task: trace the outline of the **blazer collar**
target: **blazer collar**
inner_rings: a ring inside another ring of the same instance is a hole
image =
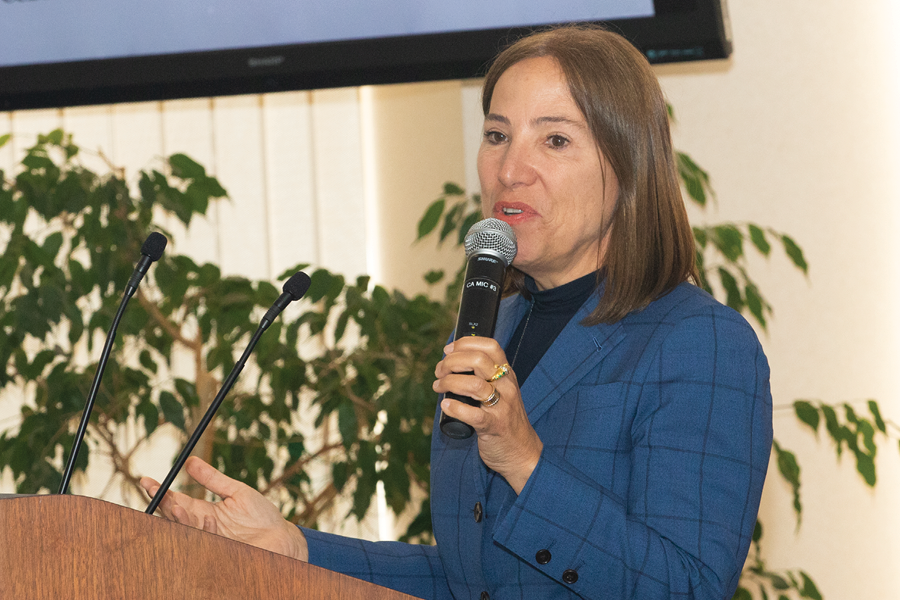
[[[625,338],[624,329],[620,323],[604,324],[586,327],[580,322],[591,313],[599,301],[599,296],[593,293],[557,337],[528,378],[521,391],[530,422],[534,424],[561,396],[595,367],[612,348]],[[530,303],[519,295],[504,300],[495,330],[495,337],[501,347],[505,347],[518,324],[528,311]]]

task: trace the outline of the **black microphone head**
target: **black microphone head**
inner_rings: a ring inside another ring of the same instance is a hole
[[[310,287],[311,282],[310,278],[306,273],[299,271],[292,276],[283,284],[283,292],[291,295],[293,302],[303,297]]]
[[[167,238],[162,234],[158,232],[152,232],[146,239],[141,248],[141,254],[147,256],[154,262],[160,259],[167,244]]]
[[[509,266],[515,257],[517,252],[516,236],[510,225],[504,221],[494,218],[487,218],[472,225],[465,238],[466,257],[470,258],[474,254],[487,253],[495,256],[504,262],[505,266]]]

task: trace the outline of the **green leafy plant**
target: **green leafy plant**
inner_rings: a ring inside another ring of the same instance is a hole
[[[790,600],[789,594],[814,600],[822,600],[822,596],[816,585],[807,573],[802,570],[790,570],[775,572],[768,570],[762,557],[760,542],[762,535],[762,525],[757,521],[754,533],[749,557],[741,578],[741,582],[732,600],[752,600],[753,596],[748,588],[755,587],[763,600],[768,600],[770,591],[777,595],[778,600]]]
[[[778,410],[791,410],[799,421],[805,424],[818,436],[820,423],[824,423],[823,429],[834,445],[838,461],[846,448],[855,456],[857,472],[868,487],[875,487],[877,477],[874,459],[878,448],[877,442],[879,437],[897,440],[900,429],[896,424],[883,419],[879,406],[874,399],[865,402],[869,415],[859,414],[851,403],[828,404],[817,401],[797,400],[790,405],[775,408]],[[752,542],[750,556],[743,572],[740,586],[733,598],[743,600],[752,600],[751,588],[759,589],[759,598],[767,600],[769,591],[777,595],[778,600],[788,600],[792,597],[822,600],[822,596],[813,580],[805,571],[799,569],[776,572],[767,569],[761,551],[762,526],[758,521]],[[773,443],[774,458],[781,475],[791,486],[797,525],[799,529],[802,515],[800,467],[795,454],[783,448],[776,439]]]
[[[435,407],[430,376],[452,322],[453,307],[418,296],[412,298],[374,286],[364,277],[349,283],[340,275],[316,268],[298,318],[277,320],[262,338],[244,374],[195,451],[230,476],[264,491],[294,522],[314,526],[342,494],[350,497],[351,513],[361,519],[369,508],[378,480],[383,482],[389,506],[399,514],[414,497],[427,496],[430,433]],[[128,182],[118,168],[99,175],[80,164],[81,150],[60,130],[38,138],[15,174],[0,173],[0,389],[25,395],[18,424],[0,433],[0,469],[9,468],[18,492],[55,491],[95,369],[98,346],[110,324],[144,238],[152,230],[160,230],[159,217],[175,217],[187,226],[227,192],[191,158],[177,153]],[[126,311],[77,465],[81,472],[97,452],[110,457],[117,480],[127,493],[140,495],[134,456],[165,429],[183,439],[202,416],[265,311],[279,295],[272,282],[224,276],[218,267],[168,252],[135,294],[140,307]],[[301,414],[314,416],[314,431],[304,436],[297,432]],[[426,509],[409,533],[428,536]],[[311,467],[317,463],[327,476],[311,478]]]
[[[858,474],[868,486],[873,487],[877,480],[875,462],[878,436],[888,438],[900,431],[893,423],[887,422],[882,418],[879,406],[875,400],[865,401],[870,416],[859,414],[850,403],[842,403],[835,405],[806,400],[796,400],[792,405],[780,408],[783,410],[793,410],[797,418],[811,429],[814,434],[818,435],[820,423],[825,422],[824,430],[835,446],[837,458],[839,461],[845,448],[851,452],[855,458]],[[802,507],[800,499],[800,468],[794,454],[782,448],[776,441],[773,448],[781,475],[792,486],[793,496],[793,504],[799,528],[802,512]]]

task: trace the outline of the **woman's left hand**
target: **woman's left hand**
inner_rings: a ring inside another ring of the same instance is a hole
[[[539,460],[543,445],[528,419],[514,372],[510,368],[509,373],[493,382],[488,381],[498,370],[499,366],[507,363],[506,355],[497,342],[490,338],[473,336],[460,339],[445,347],[445,358],[436,365],[433,389],[439,393],[451,392],[478,400],[486,400],[495,388],[501,399],[492,406],[471,406],[447,397],[442,400],[441,408],[444,413],[472,426],[477,434],[479,453],[486,466],[503,476],[517,493],[521,492]]]
[[[166,519],[304,561],[308,561],[308,549],[305,537],[298,527],[284,519],[277,507],[257,491],[242,483],[228,477],[197,457],[189,457],[184,466],[186,471],[195,481],[221,498],[220,502],[209,502],[203,499],[196,499],[171,490],[166,493],[159,505],[159,510]],[[148,477],[143,477],[139,482],[151,498],[155,495],[161,484]]]

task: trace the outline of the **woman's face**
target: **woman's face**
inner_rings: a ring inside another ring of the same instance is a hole
[[[541,289],[556,287],[596,270],[602,261],[601,229],[609,222],[618,192],[618,182],[594,140],[585,118],[570,95],[565,77],[554,58],[540,57],[523,60],[508,68],[497,81],[484,123],[483,138],[478,156],[478,169],[481,185],[483,214],[510,223],[517,236],[518,252],[513,264],[534,279]]]

